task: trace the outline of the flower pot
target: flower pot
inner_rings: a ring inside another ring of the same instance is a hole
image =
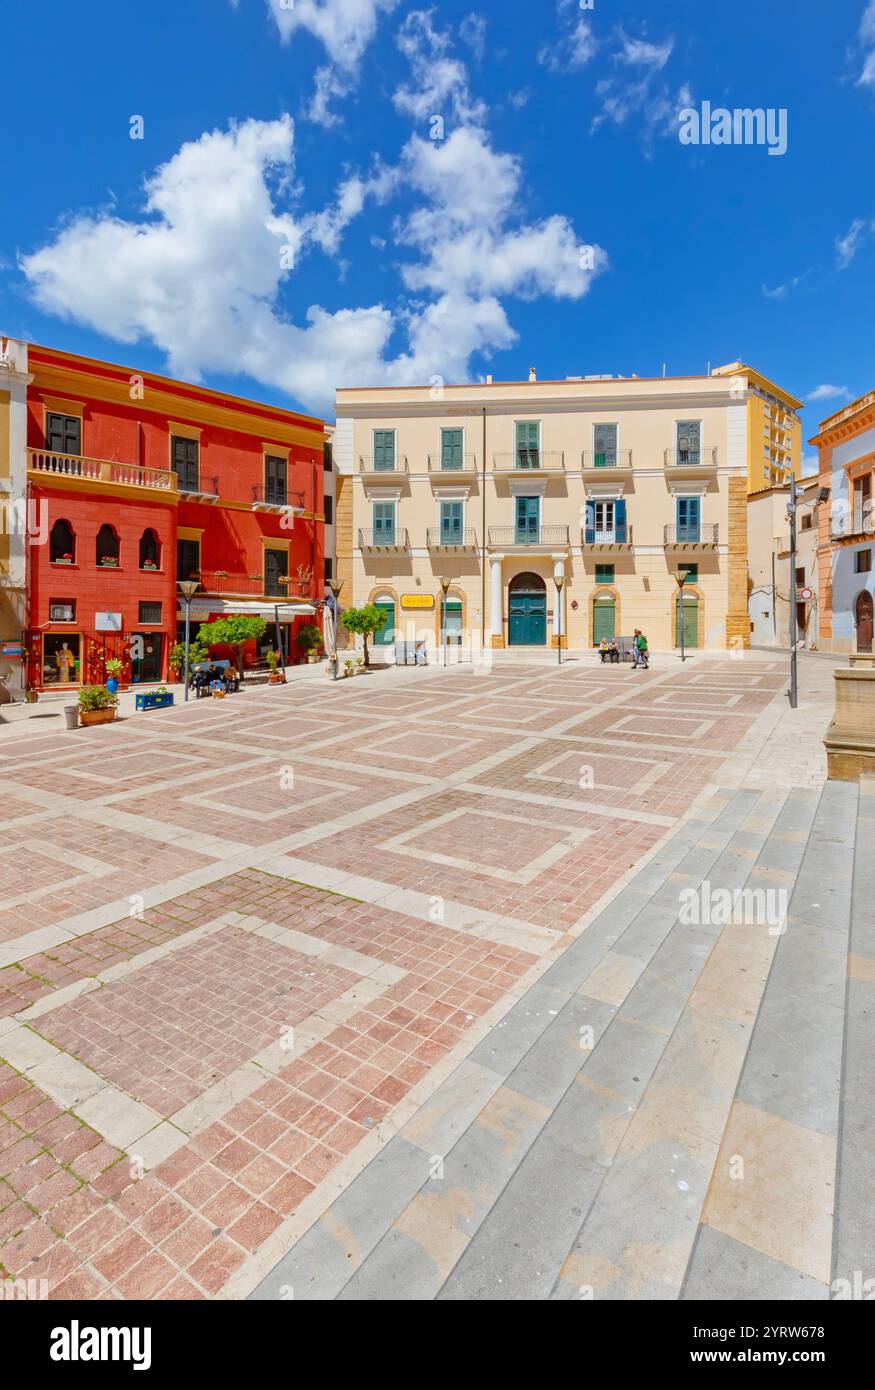
[[[106,688],[110,693],[115,694],[117,693],[119,686],[119,682],[117,677],[110,676],[106,681]]]
[[[113,722],[116,716],[116,712],[115,708],[107,708],[103,709],[97,709],[88,711],[84,710],[79,710],[79,719],[81,726],[86,727]]]
[[[270,685],[276,685],[282,683],[283,677],[278,671],[273,670],[269,672],[268,681]]]

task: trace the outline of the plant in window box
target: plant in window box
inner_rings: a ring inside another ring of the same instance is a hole
[[[87,727],[93,725],[111,722],[115,719],[118,702],[118,697],[103,686],[84,686],[78,693],[79,717],[81,725]]]
[[[73,557],[71,553],[67,553],[55,558],[51,563],[58,564],[73,564]]]
[[[106,688],[113,696],[117,693],[119,686],[119,678],[122,672],[123,663],[119,658],[108,658],[105,662],[105,668],[107,677],[106,684]]]
[[[143,561],[142,569],[147,570],[157,570],[157,565],[155,561],[151,559],[147,559]]]
[[[101,567],[117,567],[119,562],[117,557],[111,556],[101,556],[99,563]]]

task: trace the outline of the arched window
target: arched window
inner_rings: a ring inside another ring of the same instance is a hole
[[[156,532],[148,527],[141,536],[139,546],[139,569],[160,569],[161,551],[160,542]]]
[[[119,538],[114,528],[105,522],[100,528],[97,534],[96,545],[96,562],[99,567],[117,567],[119,563]]]
[[[59,519],[53,524],[50,536],[50,562],[72,564],[75,560],[75,537],[69,522],[64,519]]]

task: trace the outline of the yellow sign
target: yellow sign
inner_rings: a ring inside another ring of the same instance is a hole
[[[401,596],[401,605],[402,609],[433,609],[436,601],[432,595],[424,594],[407,594]]]

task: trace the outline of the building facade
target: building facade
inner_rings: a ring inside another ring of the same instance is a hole
[[[376,645],[387,645],[396,636],[452,645],[586,648],[641,627],[655,649],[679,645],[681,622],[687,647],[727,648],[749,642],[747,503],[750,486],[750,418],[755,385],[737,364],[704,378],[588,378],[431,387],[338,390],[333,454],[338,471],[337,531],[339,572],[350,581],[353,603],[376,602],[388,618]],[[682,609],[676,578],[686,572]]]
[[[817,535],[820,600],[820,646],[836,653],[873,652],[873,608],[875,604],[875,572],[872,565],[875,546],[875,514],[872,507],[875,496],[875,391],[871,391],[823,421],[811,442],[819,453],[819,485],[830,490],[830,504],[821,508]]]
[[[788,648],[790,641],[791,617],[791,560],[789,519],[787,508],[790,498],[789,484],[752,494],[748,503],[749,601],[752,646]],[[819,573],[817,547],[819,507],[816,500],[820,480],[815,477],[797,485],[797,547],[795,559],[797,641],[813,649],[819,646]]]
[[[22,647],[26,613],[26,540],[27,530],[25,450],[27,419],[28,352],[26,343],[0,337],[0,508],[3,514],[0,529],[0,704],[19,698],[23,692],[26,667]]]
[[[802,453],[801,401],[747,364],[738,361],[716,368],[714,374],[731,380],[739,400],[745,400],[746,410],[748,493],[753,495],[787,484],[791,475],[800,476]]]
[[[29,686],[40,690],[102,681],[108,655],[122,658],[124,681],[143,682],[167,679],[170,650],[183,629],[177,580],[194,579],[200,583],[192,608],[193,626],[237,611],[274,617],[281,603],[280,637],[288,660],[296,660],[295,631],[302,620],[313,621],[311,598],[321,597],[324,566],[323,511],[323,421],[199,387],[44,347],[30,346],[27,425],[22,457],[30,504],[41,518],[41,532],[30,537],[25,622]]]

